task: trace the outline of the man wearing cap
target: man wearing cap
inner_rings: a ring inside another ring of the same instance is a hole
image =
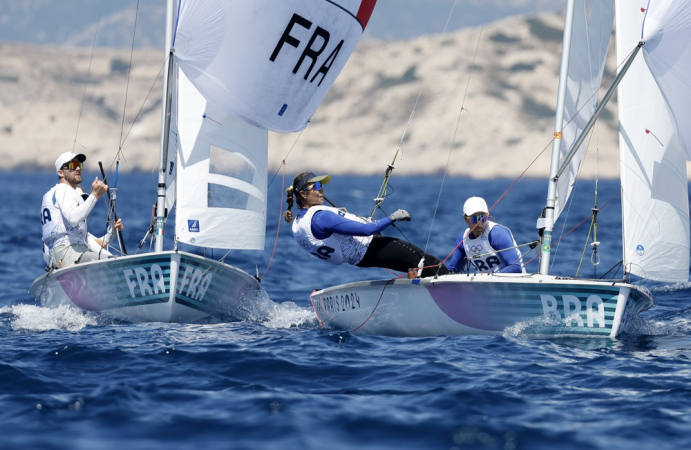
[[[408,212],[400,209],[387,217],[374,221],[351,214],[342,209],[322,205],[325,199],[323,185],[330,181],[330,175],[317,176],[309,171],[298,175],[287,191],[288,209],[285,214],[286,221],[290,222],[293,218],[291,211],[294,196],[300,209],[292,225],[294,237],[300,246],[314,256],[336,265],[346,263],[360,267],[378,267],[407,272],[412,268],[416,268],[424,257],[424,266],[433,266],[422,271],[422,277],[448,273],[448,269],[435,257],[408,242],[399,239],[378,235],[383,230],[399,220],[411,220]]]
[[[479,197],[469,197],[463,207],[464,219],[469,228],[464,231],[457,239],[452,259],[449,265],[451,270],[457,273],[465,272],[471,263],[478,272],[487,273],[499,272],[504,273],[525,273],[521,253],[516,247],[517,245],[510,230],[504,226],[488,220],[488,209],[485,200]]]
[[[107,185],[96,177],[93,183],[91,193],[87,196],[80,186],[82,179],[82,164],[87,159],[85,155],[66,151],[57,158],[55,166],[59,182],[44,195],[41,210],[42,238],[44,245],[44,258],[48,259],[48,267],[55,269],[65,267],[76,263],[108,258],[112,255],[104,249],[113,238],[113,229],[120,230],[124,229],[121,219],[117,221],[102,238],[98,239],[88,233],[86,220],[97,201],[107,190]]]

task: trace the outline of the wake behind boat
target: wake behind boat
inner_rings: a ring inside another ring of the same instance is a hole
[[[252,301],[262,295],[259,279],[223,262],[178,251],[178,243],[204,248],[254,250],[265,248],[268,159],[268,131],[287,132],[302,130],[339,74],[364,31],[377,0],[350,1],[286,0],[279,3],[268,0],[168,0],[167,9],[160,154],[157,190],[156,213],[148,236],[154,234],[155,252],[60,267],[36,279],[29,290],[44,306],[66,304],[132,321],[194,322],[206,317],[251,308]],[[177,208],[172,251],[163,250],[167,212]]]
[[[654,306],[649,290],[626,282],[632,275],[657,281],[687,282],[689,274],[690,234],[686,161],[691,159],[691,143],[686,136],[691,125],[688,107],[691,102],[691,56],[687,46],[691,38],[691,1],[665,0],[616,1],[616,31],[619,72],[599,106],[596,102],[615,13],[615,1],[570,0],[567,6],[547,202],[538,223],[541,250],[539,274],[453,274],[430,278],[381,280],[345,284],[313,292],[311,298],[315,313],[323,327],[360,333],[400,336],[425,336],[479,334],[500,334],[508,329],[519,329],[522,335],[538,338],[567,336],[614,337],[628,331],[635,332],[639,313]],[[553,225],[567,203],[579,171],[592,126],[617,87],[619,106],[624,278],[620,280],[583,280],[549,275]],[[635,57],[642,47],[645,58]]]

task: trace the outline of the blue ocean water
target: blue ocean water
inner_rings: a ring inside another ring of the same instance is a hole
[[[130,448],[261,449],[553,449],[691,448],[691,314],[689,285],[650,284],[657,305],[643,314],[642,332],[617,339],[530,340],[507,329],[503,336],[391,338],[322,330],[313,315],[308,296],[313,289],[364,279],[392,277],[386,270],[330,266],[302,251],[292,239],[289,225],[282,221],[273,260],[272,255],[283,196],[280,176],[271,182],[266,251],[231,252],[226,261],[260,276],[272,262],[261,283],[271,299],[262,314],[239,322],[192,324],[122,324],[67,308],[43,309],[26,292],[33,279],[42,273],[39,212],[41,197],[55,182],[55,174],[4,172],[0,178],[3,193],[1,249],[5,263],[0,268],[0,448],[59,449]],[[414,219],[399,226],[406,238],[443,259],[464,227],[460,210],[465,197],[481,194],[492,205],[514,181],[446,178],[441,192],[442,176],[392,178],[392,193],[383,205],[385,212],[406,208]],[[129,253],[133,253],[148,227],[157,182],[154,174],[120,173],[116,209],[127,225],[124,233]],[[601,265],[593,267],[588,249],[579,275],[599,277],[621,260],[619,183],[601,180],[597,187],[600,211],[597,232]],[[519,244],[536,239],[535,221],[544,204],[545,180],[521,180],[491,212],[497,221],[511,228]],[[336,204],[367,216],[382,179],[376,177],[335,176],[325,193]],[[588,221],[558,245],[552,273],[575,276],[588,232]],[[595,182],[581,180],[566,220],[560,220],[556,236],[567,232],[591,213]],[[99,236],[104,228],[105,208],[101,202],[92,215],[90,229]],[[384,234],[402,237],[396,229],[388,229]],[[93,180],[95,173],[85,173],[84,180]]]

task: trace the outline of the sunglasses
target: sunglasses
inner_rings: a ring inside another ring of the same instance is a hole
[[[80,162],[76,162],[72,161],[63,165],[62,170],[69,169],[67,170],[73,171],[77,169],[77,168],[82,169],[84,163]]]
[[[303,187],[303,191],[307,191],[311,190],[320,191],[323,189],[322,183],[319,181],[312,184],[308,184],[304,189]]]
[[[487,215],[485,214],[475,214],[477,215],[467,216],[470,221],[470,223],[474,225],[478,223],[479,222],[485,223],[487,219]]]

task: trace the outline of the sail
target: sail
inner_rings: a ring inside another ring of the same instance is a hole
[[[231,249],[263,249],[264,245],[266,218],[266,197],[268,165],[268,131],[251,125],[232,117],[206,99],[178,67],[173,107],[176,122],[172,131],[176,135],[177,151],[175,166],[177,207],[176,212],[176,236],[178,241],[198,246]]]
[[[350,56],[363,32],[377,0],[181,0],[174,43],[176,59],[182,69],[205,98],[211,99],[228,113],[256,126],[279,132],[289,132],[303,129]]]
[[[624,77],[618,89],[620,160],[623,222],[624,262],[627,272],[649,279],[672,282],[688,282],[689,266],[689,233],[688,186],[686,171],[686,156],[676,132],[673,118],[670,114],[654,76],[648,68],[644,58],[637,57]],[[641,39],[642,26],[648,4],[648,0],[618,0],[616,5],[617,59],[619,64],[627,57]],[[689,45],[687,39],[679,45]],[[648,49],[649,55],[657,51]]]
[[[601,82],[614,19],[614,0],[575,0],[569,64],[562,131],[561,160],[564,160],[574,142],[584,129],[597,106],[598,94]],[[557,194],[555,208],[555,221],[565,206],[577,177],[582,159],[589,142],[587,137],[557,182]]]
[[[658,85],[669,108],[674,121],[682,149],[684,149],[687,159],[691,161],[691,91],[691,48],[689,44],[691,40],[691,0],[658,0],[650,3],[645,19],[643,33],[643,39],[646,43],[643,48],[645,60]]]

